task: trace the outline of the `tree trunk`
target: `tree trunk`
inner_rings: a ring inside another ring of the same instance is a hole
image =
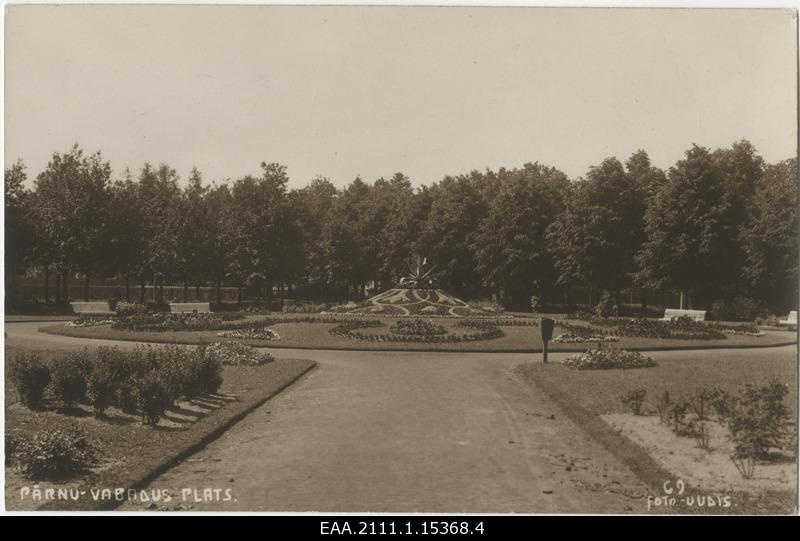
[[[84,273],[84,280],[83,295],[84,301],[89,301],[90,283],[90,275],[88,272]]]
[[[145,304],[146,287],[144,278],[140,278],[140,304]]]
[[[216,286],[216,303],[221,306],[222,300],[221,294],[222,296],[221,287],[221,279],[217,277]]]
[[[70,298],[69,294],[68,283],[68,272],[66,272],[62,274],[63,284],[63,295],[64,299],[63,299],[65,304],[69,302],[69,298]]]
[[[242,289],[240,284],[238,285],[237,286],[237,303],[241,309],[242,297]]]
[[[195,301],[200,303],[201,299],[201,284],[199,278],[198,280],[195,287]]]
[[[45,304],[49,304],[49,281],[50,273],[49,268],[45,267],[44,272],[44,300]]]
[[[62,303],[62,281],[61,274],[57,272],[56,277],[55,302],[57,305]]]
[[[125,294],[126,302],[130,302],[130,277],[128,273],[126,273],[125,278]]]
[[[185,279],[183,283],[183,302],[188,302],[188,280]]]

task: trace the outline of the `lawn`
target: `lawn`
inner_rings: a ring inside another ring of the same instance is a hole
[[[5,410],[6,433],[22,435],[45,429],[75,427],[84,432],[97,448],[102,462],[86,474],[56,482],[50,482],[27,479],[13,467],[6,466],[6,508],[11,509],[92,509],[113,508],[118,502],[93,499],[92,488],[140,488],[143,483],[217,436],[234,422],[294,381],[315,365],[311,360],[277,359],[263,366],[225,366],[223,370],[223,384],[217,395],[203,397],[167,410],[166,421],[155,427],[142,426],[138,418],[113,409],[106,420],[97,420],[85,409],[68,414],[58,413],[53,406],[35,413],[20,404],[13,386],[6,378]],[[30,496],[21,501],[21,487],[32,487],[35,483],[42,489],[71,487],[83,491],[77,501],[34,502]],[[53,359],[63,356],[65,352],[53,351],[46,354]],[[12,357],[20,351],[6,347],[6,358]]]
[[[280,335],[280,339],[272,341],[258,340],[242,340],[251,345],[261,347],[288,348],[374,350],[524,352],[542,351],[542,344],[539,326],[500,326],[505,336],[495,339],[465,342],[448,343],[384,342],[359,342],[345,337],[332,335],[329,331],[337,324],[331,323],[284,322],[271,326]],[[723,339],[709,340],[659,339],[624,337],[614,344],[624,348],[645,350],[744,347],[754,347],[793,343],[797,340],[794,332],[769,331],[762,336],[730,335]],[[84,338],[189,344],[219,341],[218,331],[135,332],[111,329],[109,325],[90,327],[67,327],[61,323],[42,326],[41,330],[48,333]],[[595,347],[594,343],[558,343],[550,341],[550,351],[583,351],[589,347]],[[458,328],[459,318],[435,318],[435,323],[442,325],[451,333],[463,334],[464,329]],[[389,334],[389,327],[398,319],[369,317],[384,322],[384,327],[362,330],[366,334]],[[282,314],[281,318],[294,319],[305,315]],[[254,326],[265,317],[249,316]],[[564,331],[556,325],[555,336]]]
[[[680,477],[664,466],[679,463],[666,445],[656,446],[623,435],[619,427],[625,423],[615,423],[616,429],[608,425],[603,419],[652,420],[652,417],[635,417],[620,400],[620,394],[636,388],[644,388],[647,393],[643,413],[647,416],[655,415],[655,399],[667,390],[675,401],[705,386],[718,386],[733,392],[746,383],[764,383],[774,378],[788,384],[789,390],[786,402],[790,410],[790,418],[796,419],[798,394],[797,363],[793,355],[782,352],[760,356],[755,362],[747,350],[732,351],[723,358],[699,352],[687,353],[685,357],[674,354],[657,356],[657,367],[625,370],[571,370],[557,363],[519,365],[517,372],[539,391],[544,393],[560,406],[568,416],[627,465],[658,494],[663,494],[663,481]],[[768,491],[753,493],[739,491],[735,493],[735,512],[772,513],[784,513],[790,510],[795,496],[785,491]],[[694,447],[693,439],[672,437],[668,443]],[[696,509],[676,508],[675,512],[704,512]],[[723,458],[726,468],[728,459],[726,454]],[[660,426],[656,416],[655,425]]]
[[[746,382],[763,381],[776,378],[790,386],[788,401],[792,409],[792,416],[796,415],[797,392],[796,363],[793,359],[787,359],[785,354],[776,354],[758,362],[753,361],[746,350],[733,352],[724,359],[704,356],[703,352],[693,352],[685,357],[660,359],[657,366],[650,368],[626,370],[571,370],[557,363],[523,365],[520,369],[528,380],[533,381],[546,392],[554,391],[564,395],[584,408],[598,414],[630,412],[619,400],[619,394],[635,388],[644,388],[647,392],[646,404],[654,411],[653,401],[666,390],[675,398],[706,386],[719,386],[729,390],[734,390]]]

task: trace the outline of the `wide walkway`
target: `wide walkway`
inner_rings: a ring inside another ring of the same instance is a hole
[[[605,449],[588,437],[540,392],[522,382],[513,371],[517,364],[541,360],[539,355],[279,350],[273,352],[280,357],[310,358],[320,363],[313,371],[240,422],[206,448],[154,481],[149,489],[169,489],[178,497],[185,488],[201,496],[206,489],[230,490],[232,501],[186,502],[185,506],[203,510],[383,512],[645,512],[644,488],[632,473]],[[66,349],[87,345],[87,341],[36,333],[37,324],[6,324],[8,344]],[[794,355],[795,346],[747,351],[751,356],[783,354]],[[730,350],[704,351],[704,357],[730,355]],[[692,355],[690,351],[659,352],[656,356]],[[120,510],[143,509],[131,504]]]

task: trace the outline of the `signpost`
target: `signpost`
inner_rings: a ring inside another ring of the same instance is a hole
[[[543,344],[543,363],[547,364],[548,343],[552,338],[554,326],[554,320],[549,318],[540,318],[540,324],[541,336]]]

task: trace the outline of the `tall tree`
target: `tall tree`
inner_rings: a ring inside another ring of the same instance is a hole
[[[612,292],[617,297],[620,290],[630,284],[634,270],[633,258],[642,242],[645,205],[645,193],[631,175],[627,175],[622,165],[616,158],[608,158],[599,165],[591,168],[586,179],[573,187],[565,209],[548,229],[549,245],[556,258],[556,266],[559,272],[559,282],[564,285],[587,284],[599,290]]]
[[[139,204],[139,185],[132,177],[130,171],[126,170],[123,178],[115,182],[111,188],[111,204],[113,209],[112,218],[109,223],[110,247],[107,259],[110,274],[122,275],[125,281],[125,297],[128,302],[131,298],[130,288],[131,282],[131,277],[139,277],[144,271],[143,262],[145,258],[145,249],[146,245],[145,232],[146,216],[144,210]]]
[[[509,308],[524,309],[528,307],[531,294],[535,292],[542,297],[551,290],[557,280],[552,257],[545,239],[545,229],[563,209],[565,195],[568,185],[568,178],[557,169],[536,163],[528,163],[521,169],[498,171],[499,185],[497,194],[489,204],[488,215],[482,221],[474,242],[478,271],[496,290],[502,303]]]
[[[156,303],[164,303],[163,287],[165,279],[173,276],[180,267],[178,258],[181,227],[181,190],[178,184],[179,178],[176,171],[166,164],[162,164],[156,169],[146,163],[139,176],[139,205],[145,212],[144,228],[145,250],[142,280],[153,279]]]
[[[189,178],[188,185],[184,188],[181,200],[180,226],[178,248],[178,263],[180,271],[183,276],[184,290],[184,299],[186,299],[188,284],[191,280],[195,284],[196,296],[199,301],[200,287],[204,277],[209,275],[206,269],[210,266],[210,260],[216,236],[215,228],[217,224],[211,219],[206,198],[209,188],[203,184],[202,176],[197,168],[193,168]]]
[[[26,262],[30,255],[33,231],[26,208],[29,194],[24,185],[27,179],[24,162],[19,160],[4,171],[4,193],[5,261],[5,274],[7,278],[11,275],[20,274],[25,271]]]
[[[685,291],[707,308],[736,277],[739,267],[736,261],[736,221],[731,201],[726,195],[727,187],[721,170],[708,149],[694,145],[676,165],[670,169],[666,182],[659,187],[650,201],[645,217],[645,228],[647,237],[637,258],[641,279],[653,288],[668,287]]]
[[[471,175],[445,178],[429,190],[430,208],[425,218],[421,235],[421,252],[435,268],[444,288],[459,295],[469,297],[478,293],[481,283],[481,278],[477,271],[473,246],[481,220],[487,214],[487,202],[481,192],[482,175],[478,177]]]
[[[763,177],[759,182],[752,199],[751,216],[741,231],[741,240],[745,257],[744,276],[748,281],[757,297],[766,301],[770,308],[783,312],[797,308],[798,260],[798,167],[796,157],[766,167]]]
[[[76,144],[69,152],[62,154],[57,153],[53,155],[46,169],[36,179],[38,218],[44,220],[44,233],[50,240],[54,259],[61,272],[77,271],[84,276],[84,298],[88,299],[90,276],[98,269],[102,269],[109,250],[109,236],[111,216],[110,180],[111,168],[109,163],[103,161],[99,152],[87,157]]]

